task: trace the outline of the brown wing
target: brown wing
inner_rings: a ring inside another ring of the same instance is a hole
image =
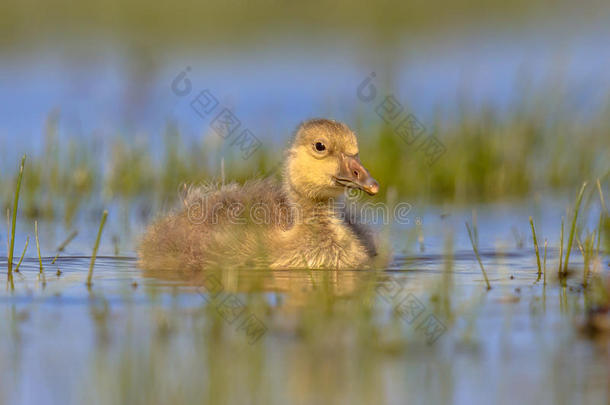
[[[159,270],[208,267],[215,264],[243,265],[255,260],[262,255],[261,246],[267,245],[269,239],[278,228],[286,229],[291,226],[291,217],[286,198],[280,186],[270,179],[249,181],[242,185],[234,183],[226,185],[211,184],[192,188],[188,190],[180,208],[157,220],[147,230],[139,245],[138,252],[141,267],[148,270]]]

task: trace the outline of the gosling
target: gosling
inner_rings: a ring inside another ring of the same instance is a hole
[[[236,267],[269,267],[273,269],[353,269],[369,267],[377,252],[374,235],[345,201],[344,190],[359,189],[373,196],[379,192],[379,185],[360,161],[356,135],[346,124],[327,119],[315,119],[300,123],[284,159],[281,184],[269,179],[250,180],[244,184],[211,184],[187,189],[180,208],[157,220],[147,229],[138,247],[139,265],[146,270],[155,271]]]

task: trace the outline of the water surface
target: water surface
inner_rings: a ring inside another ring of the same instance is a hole
[[[538,215],[528,202],[517,204],[480,206],[476,211],[480,252],[493,288],[488,292],[462,222],[472,220],[471,210],[415,209],[413,223],[390,228],[395,253],[389,267],[375,271],[271,271],[263,269],[222,269],[186,279],[162,274],[145,274],[138,269],[132,244],[115,257],[110,237],[124,226],[115,218],[111,220],[96,263],[92,289],[88,291],[85,281],[90,259],[86,253],[94,238],[96,223],[88,225],[53,266],[51,249],[43,249],[46,284],[40,279],[38,261],[31,249],[15,279],[15,291],[3,289],[0,298],[0,364],[0,403],[118,403],[200,403],[312,403],[330,399],[337,403],[489,402],[491,398],[510,398],[510,402],[569,403],[607,403],[610,376],[607,339],[595,340],[582,332],[587,297],[582,287],[582,256],[573,251],[570,267],[574,270],[563,287],[556,278],[558,221],[565,205],[558,201]],[[547,285],[538,279],[535,257],[528,232],[527,215],[534,212],[540,239],[549,238]],[[6,257],[0,257],[1,278],[6,278]],[[512,228],[523,235],[523,247],[519,247]],[[607,256],[595,268],[607,273]],[[53,229],[48,222],[40,230]],[[422,225],[417,232],[416,216]]]

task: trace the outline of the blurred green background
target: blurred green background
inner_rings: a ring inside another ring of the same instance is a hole
[[[15,233],[0,231],[0,256],[10,245],[3,235],[15,235],[15,254],[25,257],[14,284],[0,299],[0,403],[216,403],[412,403],[488,403],[490,398],[535,402],[607,403],[609,289],[606,275],[610,225],[603,198],[609,196],[610,118],[610,5],[604,1],[405,1],[357,2],[316,0],[307,2],[185,1],[1,1],[0,6],[0,209],[13,208],[19,160],[27,153]],[[222,178],[239,181],[256,176],[277,176],[282,152],[299,122],[316,116],[346,121],[359,134],[361,159],[382,185],[377,201],[410,203],[407,221],[379,224],[381,248],[394,256],[388,267],[369,271],[276,271],[224,268],[211,274],[269,329],[256,345],[246,343],[240,321],[226,322],[219,309],[225,293],[210,300],[192,281],[173,282],[174,273],[150,275],[137,267],[135,245],[152,218],[175,204],[182,184]],[[414,295],[448,330],[434,345],[425,343],[419,321],[406,320],[398,309],[404,293]],[[215,117],[226,107],[240,124],[225,140],[215,129]],[[90,256],[104,209],[110,212],[93,273]],[[245,156],[236,139],[246,128],[261,144]],[[422,140],[435,139],[443,152],[432,164]],[[192,105],[203,93],[216,107],[200,115]],[[398,124],[411,116],[421,125],[406,135]],[[386,97],[395,102],[397,114],[382,111]],[[581,207],[576,192],[588,180]],[[534,224],[541,252],[533,247]],[[94,279],[91,290],[84,287],[90,273]]]
[[[180,184],[219,178],[223,160],[227,178],[241,180],[258,175],[273,175],[291,133],[301,119],[327,117],[345,121],[360,134],[362,158],[382,184],[382,195],[394,189],[401,198],[422,201],[460,203],[517,198],[540,192],[560,194],[596,177],[607,183],[610,151],[610,83],[608,38],[610,9],[604,2],[451,1],[440,4],[419,1],[379,2],[316,1],[303,3],[270,2],[16,1],[4,1],[0,13],[0,187],[2,204],[8,207],[18,159],[23,152],[30,156],[25,184],[26,215],[64,218],[68,225],[84,205],[135,204],[144,215],[173,200]],[[396,130],[397,120],[387,123],[375,112],[382,100],[391,94],[404,108],[400,118],[412,113],[425,128],[424,138],[432,135],[443,145],[444,153],[433,165],[417,144],[409,145]],[[220,108],[229,108],[242,124],[226,141],[213,130],[213,119]],[[206,88],[220,104],[213,114],[201,118],[189,103]],[[249,129],[263,145],[245,160],[233,140],[244,129]],[[358,86],[374,71],[377,98],[369,104],[357,97]],[[186,97],[172,92],[172,82],[183,72],[192,88]]]

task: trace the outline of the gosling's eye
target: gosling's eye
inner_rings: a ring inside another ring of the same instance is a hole
[[[325,151],[326,150],[326,146],[321,142],[316,142],[315,145],[315,149],[319,152]]]

